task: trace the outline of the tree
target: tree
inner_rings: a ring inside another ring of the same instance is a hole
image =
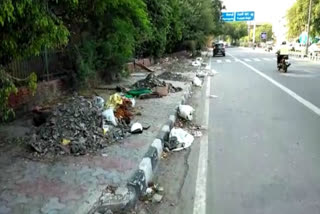
[[[226,35],[230,37],[232,44],[237,44],[241,38],[247,36],[248,32],[248,28],[246,23],[244,22],[234,22],[230,23],[225,23],[224,26],[224,31]]]
[[[66,27],[63,23],[62,20],[50,11],[49,7],[50,1],[32,0],[2,0],[0,4],[0,64],[4,65],[16,58],[40,54],[44,47],[49,48],[58,48],[67,44],[68,42],[69,33]],[[68,5],[72,5],[76,4],[77,0],[60,0],[58,1]]]
[[[273,34],[272,29],[272,25],[270,24],[264,24],[262,25],[258,27],[257,27],[255,35],[255,41],[258,42],[262,42],[263,40],[261,39],[261,35],[262,33],[266,33],[267,35],[267,40],[273,39],[272,38]]]
[[[182,17],[184,25],[183,31],[183,37],[182,35],[183,40],[194,40],[197,46],[205,45],[207,37],[208,36],[216,33],[220,30],[217,28],[221,27],[220,22],[220,15],[222,6],[220,0],[182,0],[181,9],[182,13]]]
[[[295,38],[299,36],[302,32],[307,30],[306,27],[308,22],[309,0],[297,0],[292,7],[288,10],[287,15],[288,25],[289,29],[288,36],[290,38]],[[311,26],[310,30],[311,36],[315,36],[320,33],[320,0],[313,0],[312,3]]]

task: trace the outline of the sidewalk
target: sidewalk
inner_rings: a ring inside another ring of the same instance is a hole
[[[100,151],[95,155],[86,155],[77,157],[71,156],[61,156],[53,158],[35,160],[31,154],[29,149],[24,146],[23,142],[16,142],[11,145],[0,143],[0,213],[5,214],[9,213],[18,214],[24,213],[41,214],[48,213],[52,214],[57,213],[68,214],[73,213],[82,214],[89,213],[98,202],[107,186],[113,186],[115,187],[126,186],[128,181],[134,174],[139,167],[141,161],[148,151],[155,138],[157,138],[162,127],[168,120],[169,116],[175,113],[175,109],[188,90],[191,82],[167,81],[165,82],[171,83],[176,87],[181,87],[183,91],[175,93],[171,93],[167,96],[162,98],[142,100],[137,100],[136,109],[140,109],[142,116],[136,116],[133,122],[137,121],[143,124],[150,125],[150,128],[139,135],[131,135],[127,138]],[[0,127],[0,137],[16,137],[23,136],[32,125],[31,120],[26,117],[4,127]],[[184,64],[170,65],[165,67],[171,71],[175,71],[183,72],[183,75],[192,78],[196,75],[191,71],[196,69],[190,65],[190,61],[185,59]],[[133,74],[129,78],[115,85],[127,86],[131,85],[138,80],[145,78],[147,74]],[[96,91],[105,99],[114,92],[106,91]],[[165,70],[158,65],[151,68],[157,70],[157,75]]]

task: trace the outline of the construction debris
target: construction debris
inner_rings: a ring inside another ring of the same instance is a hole
[[[161,79],[174,81],[187,82],[191,80],[189,78],[185,76],[180,73],[176,73],[167,71],[163,73],[157,76]]]
[[[137,81],[132,87],[135,89],[142,90],[142,89],[146,90],[147,89],[153,89],[157,87],[165,87],[168,85],[169,91],[171,93],[173,93],[177,92],[182,91],[182,89],[178,87],[174,87],[172,84],[167,84],[165,81],[161,81],[154,73],[151,73],[144,79]]]
[[[90,151],[95,151],[102,148],[107,145],[107,138],[103,135],[102,124],[102,116],[98,106],[94,105],[95,101],[86,99],[83,97],[74,97],[64,104],[60,104],[53,110],[52,115],[47,121],[46,123],[33,130],[30,136],[32,136],[29,143],[35,151],[41,154],[51,153],[58,154],[70,153],[75,154],[84,154]]]

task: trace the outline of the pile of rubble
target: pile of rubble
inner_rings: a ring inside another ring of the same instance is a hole
[[[158,75],[158,78],[166,80],[178,81],[185,82],[189,82],[190,80],[189,78],[185,76],[180,73],[176,73],[167,71],[165,72],[161,73],[163,74]]]
[[[146,78],[138,81],[133,85],[132,84],[132,88],[137,89],[153,89],[157,87],[164,87],[168,86],[168,92],[173,93],[182,91],[182,89],[178,87],[175,87],[171,84],[166,83],[166,82],[159,79],[154,73],[150,73]]]
[[[107,146],[107,144],[112,142],[117,138],[123,137],[125,130],[121,127],[118,128],[108,133],[104,133],[103,126],[103,119],[101,109],[100,107],[96,105],[94,100],[85,98],[80,96],[72,97],[67,103],[60,104],[52,111],[50,116],[47,118],[45,123],[33,129],[30,135],[29,143],[36,152],[42,154],[64,154],[83,155],[89,152],[96,151]]]

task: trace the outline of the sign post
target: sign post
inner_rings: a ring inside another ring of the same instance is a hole
[[[233,22],[235,18],[235,13],[233,12],[222,12],[222,17],[221,17],[223,21],[228,22]]]

